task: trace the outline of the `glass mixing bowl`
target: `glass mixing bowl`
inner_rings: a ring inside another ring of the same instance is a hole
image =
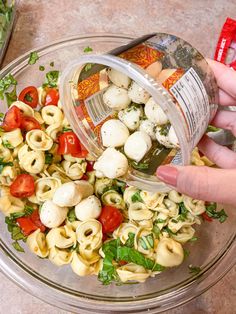
[[[11,240],[5,224],[3,215],[0,216],[0,269],[14,282],[31,294],[51,304],[72,312],[83,314],[88,313],[146,313],[148,309],[150,313],[157,313],[175,307],[192,299],[207,290],[224,276],[235,263],[236,250],[235,239],[235,225],[236,211],[229,207],[225,207],[229,217],[223,225],[218,222],[204,223],[197,230],[198,241],[185,246],[191,251],[189,257],[185,259],[184,263],[179,267],[168,270],[142,284],[115,286],[117,285],[103,286],[95,276],[89,277],[78,277],[71,271],[70,266],[56,267],[47,260],[43,260],[32,254],[25,248],[25,253],[19,253],[13,249]],[[89,46],[93,48],[95,52],[106,52],[116,47],[128,43],[133,36],[101,34],[103,35],[95,35],[75,37],[57,42],[37,50],[40,57],[39,61],[34,65],[28,65],[28,53],[17,59],[4,68],[0,73],[0,78],[11,72],[18,81],[18,91],[29,85],[39,86],[44,78],[46,70],[50,69],[49,62],[54,61],[54,69],[62,70],[69,61],[83,53],[84,47]],[[197,275],[189,274],[188,264],[201,267],[201,272]],[[38,69],[39,65],[44,65],[47,69],[42,73]],[[7,109],[1,104],[1,110]]]

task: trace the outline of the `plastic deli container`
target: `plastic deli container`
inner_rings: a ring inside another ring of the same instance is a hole
[[[157,143],[153,145],[142,161],[149,166],[145,169],[136,169],[131,165],[125,179],[129,185],[134,185],[144,190],[165,192],[170,189],[156,178],[155,171],[159,165],[171,163],[182,165],[186,165],[190,163],[192,149],[196,146],[216,112],[218,101],[218,89],[214,75],[205,59],[197,50],[184,40],[173,35],[162,33],[155,33],[138,39],[125,46],[120,47],[106,54],[85,54],[69,64],[62,74],[60,92],[63,107],[66,116],[73,129],[83,144],[94,157],[98,158],[102,153],[104,149],[101,142],[100,131],[102,124],[109,119],[114,118],[115,113],[104,104],[102,96],[109,84],[106,69],[113,68],[124,73],[147,91],[164,111],[175,131],[179,142],[179,149],[173,148],[164,148]],[[152,64],[161,66],[162,70],[166,70],[162,83],[153,75],[147,74],[146,68]]]

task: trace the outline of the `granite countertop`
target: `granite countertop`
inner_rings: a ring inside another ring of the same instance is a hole
[[[22,0],[19,4],[19,13],[16,25],[4,63],[8,63],[28,50],[44,44],[50,43],[51,41],[73,35],[101,32],[131,34],[138,35],[155,31],[163,31],[173,33],[181,36],[190,42],[207,56],[212,57],[220,29],[225,20],[229,16],[236,19],[236,1],[227,1],[217,0],[168,0],[164,1],[156,0],[59,0]],[[178,308],[165,312],[165,314],[200,313],[218,314],[225,313],[230,314],[236,313],[236,289],[235,285],[236,277],[236,268],[233,268],[218,284],[202,295],[189,303]],[[46,304],[31,296],[16,286],[0,273],[0,313],[19,314],[43,313],[48,314],[66,314],[66,312]]]

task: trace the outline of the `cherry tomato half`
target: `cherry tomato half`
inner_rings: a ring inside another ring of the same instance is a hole
[[[19,217],[21,218],[17,218],[17,220],[16,220],[20,227],[24,235],[27,236],[31,234],[33,232],[38,229],[38,228],[29,217]]]
[[[34,231],[38,229],[40,229],[41,232],[43,232],[47,229],[46,228],[42,223],[40,219],[38,210],[35,210],[30,216],[26,217],[21,217],[17,219],[17,222],[19,225],[24,234],[24,235],[28,236],[30,234]]]
[[[18,99],[28,105],[33,108],[36,108],[38,104],[38,92],[36,87],[32,86],[29,86],[25,88],[20,92]]]
[[[81,149],[81,151],[80,152],[75,154],[75,153],[70,154],[74,157],[81,158],[86,158],[88,154],[88,152],[86,148],[84,147],[82,143],[80,143]]]
[[[100,216],[98,219],[101,223],[102,225],[103,233],[107,233],[112,232],[120,226],[120,225],[123,221],[123,216],[119,210],[115,207],[109,206],[104,206],[102,209],[102,211]]]
[[[42,231],[40,232],[44,232],[46,229],[46,228],[43,224],[40,219],[39,212],[37,209],[30,215],[30,218],[32,221],[37,227],[38,228]]]
[[[33,195],[35,191],[35,186],[34,179],[31,175],[27,174],[19,174],[10,186],[10,192],[12,196],[19,198],[28,197]]]
[[[41,129],[40,123],[34,118],[29,116],[24,116],[22,119],[22,121],[20,127],[22,130],[27,132],[34,129]]]
[[[2,126],[2,127],[6,132],[11,131],[15,129],[20,127],[22,120],[22,113],[20,109],[16,106],[12,106],[8,111],[5,116],[4,119]]]
[[[201,214],[202,218],[207,221],[210,222],[214,221],[213,220],[212,218],[208,216],[206,212],[205,212]]]
[[[92,161],[86,161],[87,163],[86,172],[89,172],[94,170],[94,163],[96,162]]]
[[[67,132],[66,132],[60,135],[58,139],[59,145],[58,150],[58,154],[71,154],[76,155],[80,153],[81,153],[81,147],[80,142],[75,133],[71,131]]]
[[[57,106],[59,99],[59,93],[57,89],[55,88],[49,88],[46,93],[45,101],[44,106],[50,105],[54,105]]]

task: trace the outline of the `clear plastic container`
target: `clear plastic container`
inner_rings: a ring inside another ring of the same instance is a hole
[[[156,146],[143,158],[149,162],[149,168],[142,171],[130,167],[126,180],[128,184],[137,186],[142,189],[153,191],[166,191],[170,188],[156,178],[155,171],[159,165],[170,163],[185,165],[190,163],[192,149],[196,146],[216,112],[218,100],[218,90],[214,75],[205,59],[197,50],[184,40],[172,35],[161,33],[157,33],[141,43],[130,44],[123,48],[123,52],[116,56],[110,53],[104,54],[86,54],[71,62],[62,73],[60,93],[66,116],[77,135],[83,144],[94,157],[98,158],[103,151],[100,136],[100,129],[103,123],[114,116],[112,111],[104,104],[101,96],[106,89],[108,85],[105,69],[109,67],[124,73],[146,90],[163,109],[175,131],[179,142],[179,149],[160,149]],[[170,69],[174,71],[164,71],[166,78],[161,83],[159,79],[147,73],[146,68],[155,62],[159,64],[163,70]]]

